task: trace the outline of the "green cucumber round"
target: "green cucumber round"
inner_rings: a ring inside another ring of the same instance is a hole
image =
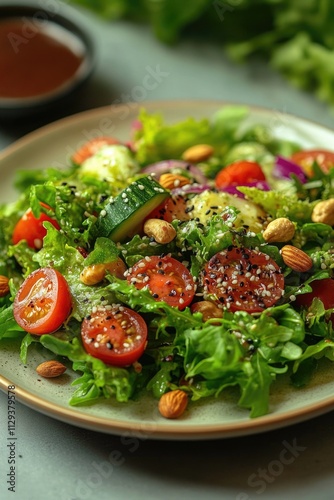
[[[97,222],[97,232],[99,236],[109,237],[115,242],[120,242],[128,238],[133,236],[136,229],[148,214],[156,208],[171,194],[167,191],[156,181],[151,177],[147,176],[139,179],[133,182],[118,195],[106,205],[99,215]]]

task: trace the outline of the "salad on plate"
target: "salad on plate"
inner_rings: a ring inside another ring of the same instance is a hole
[[[296,390],[308,383],[324,358],[334,361],[334,154],[326,150],[304,150],[297,142],[276,138],[267,125],[246,125],[247,107],[225,106],[208,119],[188,119],[172,124],[165,123],[162,116],[142,109],[129,134],[128,143],[114,137],[103,136],[89,141],[68,158],[67,169],[18,170],[15,185],[20,194],[15,201],[1,205],[0,254],[0,339],[20,340],[20,361],[29,365],[29,350],[38,345],[45,353],[46,362],[35,368],[44,377],[59,377],[68,368],[78,373],[69,405],[87,405],[107,399],[125,403],[150,393],[156,399],[161,415],[167,418],[178,418],[200,398],[223,397],[227,388],[234,387],[237,406],[248,410],[251,418],[270,413],[270,394],[275,380],[287,373]]]

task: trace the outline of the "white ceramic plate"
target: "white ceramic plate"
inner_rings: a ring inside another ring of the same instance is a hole
[[[270,415],[255,419],[250,419],[246,410],[236,407],[237,395],[231,391],[218,400],[205,400],[191,405],[183,417],[175,421],[165,420],[158,414],[156,401],[148,397],[141,401],[124,404],[108,401],[87,407],[74,408],[67,404],[73,389],[69,383],[77,376],[69,370],[61,377],[53,380],[40,379],[34,369],[46,357],[40,350],[32,350],[28,358],[28,366],[20,364],[17,342],[7,341],[0,344],[0,388],[6,392],[9,385],[15,385],[17,398],[23,403],[38,411],[68,423],[93,430],[114,434],[160,439],[207,439],[237,436],[266,431],[302,421],[334,409],[334,365],[328,363],[320,369],[310,386],[299,390],[292,388],[287,380],[282,380],[274,384],[272,390]],[[0,167],[1,177],[0,194],[2,202],[13,200],[16,195],[12,185],[15,170],[25,168],[44,168],[48,166],[64,167],[68,156],[81,144],[98,135],[113,135],[125,140],[129,138],[131,123],[137,117],[138,107],[132,103],[127,105],[103,107],[60,120],[28,135],[0,153]],[[277,111],[252,108],[249,122],[267,124],[278,137],[296,140],[305,147],[321,147],[329,149],[334,142],[334,132],[316,124]],[[208,101],[192,102],[166,102],[144,103],[149,112],[162,112],[168,122],[173,122],[192,116],[197,118],[208,117],[225,103]]]

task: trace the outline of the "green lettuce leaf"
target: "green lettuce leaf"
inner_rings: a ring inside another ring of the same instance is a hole
[[[42,335],[40,338],[40,343],[49,350],[55,354],[67,357],[69,360],[74,362],[73,366],[74,370],[82,372],[82,376],[76,379],[73,384],[78,387],[71,397],[70,402],[71,405],[80,405],[94,402],[102,397],[107,398],[114,396],[119,402],[125,402],[129,400],[133,393],[134,387],[134,380],[136,377],[136,371],[107,365],[100,360],[91,356],[85,352],[81,342],[76,337],[71,340],[64,340],[52,335]]]
[[[288,218],[292,221],[302,223],[306,223],[310,221],[315,202],[311,203],[307,201],[299,200],[296,195],[287,194],[277,191],[263,191],[253,187],[239,187],[239,190],[246,195],[248,199],[259,205],[270,215],[274,218],[284,217]]]
[[[93,307],[100,305],[104,301],[114,302],[114,297],[107,283],[102,282],[101,285],[97,285],[93,287],[88,286],[81,282],[80,277],[80,273],[84,268],[86,264],[84,258],[78,250],[72,246],[68,245],[66,235],[56,229],[49,223],[44,223],[48,230],[46,237],[44,239],[43,247],[40,251],[36,253],[34,258],[40,267],[45,267],[50,266],[58,270],[65,278],[69,286],[73,301],[73,305],[72,316],[80,321],[86,316],[91,313]],[[97,254],[102,250],[97,247]]]
[[[200,143],[211,144],[215,149],[215,154],[219,157],[226,153],[230,146],[236,142],[238,138],[238,131],[241,124],[248,112],[247,107],[233,106],[223,108],[216,113],[211,121],[207,119],[196,120],[191,117],[178,123],[169,125],[165,124],[161,115],[157,114],[149,114],[146,110],[141,110],[139,117],[141,128],[136,132],[135,141],[136,159],[142,164],[146,164],[151,163],[165,159],[174,159],[181,158],[182,154],[187,148]]]
[[[15,337],[20,338],[24,332],[23,330],[16,322],[13,315],[13,306],[11,305],[8,307],[2,307],[0,311],[0,341],[2,338]]]

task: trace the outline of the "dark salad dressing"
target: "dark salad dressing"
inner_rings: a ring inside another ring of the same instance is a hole
[[[84,45],[79,38],[61,26],[53,22],[26,18],[12,18],[0,21],[0,98],[30,98],[49,93],[67,84],[80,69],[84,61],[85,49]]]

